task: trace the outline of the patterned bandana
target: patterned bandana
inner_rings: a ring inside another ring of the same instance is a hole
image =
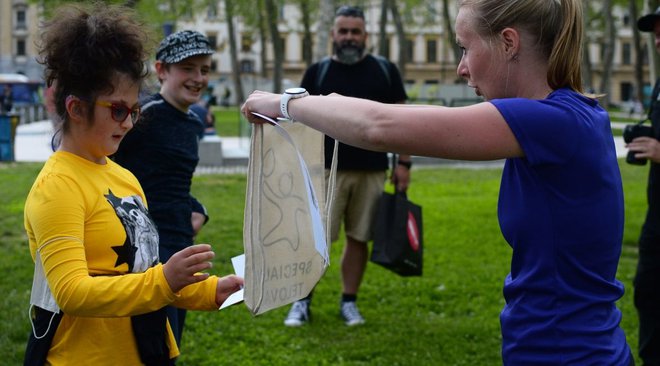
[[[210,55],[215,52],[211,46],[207,38],[199,32],[188,30],[184,30],[171,34],[161,41],[156,53],[156,59],[164,62],[168,64],[173,64],[195,55]]]

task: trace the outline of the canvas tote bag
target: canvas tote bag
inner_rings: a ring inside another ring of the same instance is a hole
[[[336,144],[330,176],[327,183],[325,177],[324,146],[324,134],[299,123],[284,122],[280,123],[261,115],[271,124],[254,125],[252,131],[244,216],[245,275],[244,302],[254,316],[288,304],[307,296],[323,275],[329,264],[329,215],[334,187],[336,167]]]

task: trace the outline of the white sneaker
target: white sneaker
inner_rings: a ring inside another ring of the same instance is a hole
[[[349,302],[343,302],[342,300],[340,310],[341,314],[344,319],[347,326],[353,326],[362,324],[366,323],[364,319],[361,315],[357,307],[356,303],[351,301]]]
[[[311,314],[310,305],[310,301],[305,299],[294,302],[285,320],[284,321],[284,325],[290,327],[296,327],[301,326],[309,322]]]

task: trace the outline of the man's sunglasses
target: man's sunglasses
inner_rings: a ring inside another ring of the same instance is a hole
[[[123,103],[117,103],[102,101],[97,100],[95,103],[96,105],[109,108],[111,111],[111,118],[115,121],[120,123],[126,120],[126,119],[130,113],[132,123],[135,124],[137,123],[140,116],[140,107],[138,106],[132,109]]]

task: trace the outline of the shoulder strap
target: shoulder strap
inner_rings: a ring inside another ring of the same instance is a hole
[[[319,66],[317,71],[316,80],[316,84],[317,92],[321,93],[320,92],[321,85],[327,73],[331,60],[330,56],[326,56],[320,61],[319,62]]]
[[[386,80],[389,86],[391,86],[391,80],[389,70],[389,61],[385,58],[383,56],[377,55],[371,55],[375,58],[383,72],[386,78]]]

